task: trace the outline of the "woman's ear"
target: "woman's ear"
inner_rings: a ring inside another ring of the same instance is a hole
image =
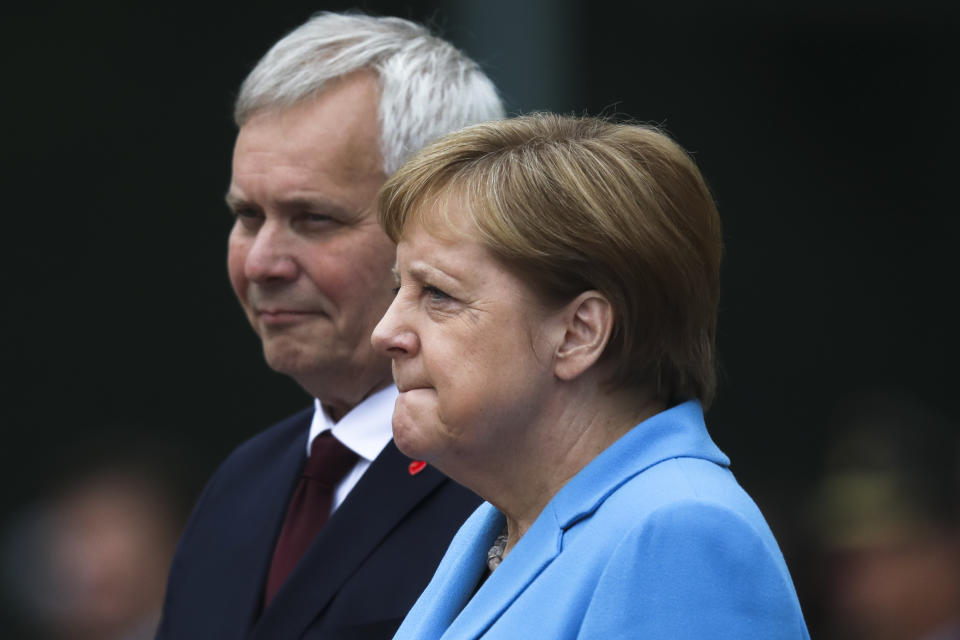
[[[614,322],[614,309],[608,298],[598,291],[592,290],[581,293],[564,307],[563,314],[565,332],[556,353],[554,368],[555,375],[563,380],[571,380],[582,374],[600,359],[612,334]]]

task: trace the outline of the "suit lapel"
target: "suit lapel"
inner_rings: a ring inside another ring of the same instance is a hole
[[[329,603],[343,584],[386,536],[427,496],[447,479],[431,466],[412,476],[408,471],[409,458],[400,453],[392,440],[371,465],[343,503],[330,519],[264,613],[254,632],[253,638],[266,640],[279,637],[297,637]]]
[[[469,518],[455,537],[430,583],[405,620],[397,637],[406,639],[427,638],[438,638],[451,626],[473,595],[479,581],[486,570],[486,555],[492,542],[504,527],[504,518],[491,504],[485,503]]]
[[[230,548],[226,556],[234,559],[231,565],[225,568],[229,574],[229,579],[202,597],[215,597],[218,592],[229,600],[222,610],[244,612],[234,618],[242,626],[233,637],[242,638],[252,629],[261,610],[264,585],[275,542],[282,524],[289,498],[305,463],[305,445],[306,433],[299,423],[294,430],[304,435],[278,453],[279,461],[266,467],[267,475],[257,477],[256,485],[239,495],[229,498],[237,503],[227,509],[229,513],[241,514],[240,518],[231,522],[230,526],[246,529],[250,532],[247,536],[223,536]]]
[[[446,640],[471,640],[482,636],[509,606],[560,552],[562,533],[552,509],[548,506],[501,564],[488,578],[442,637]],[[481,558],[485,557],[486,551],[499,531],[493,533],[487,532],[486,548],[480,549]]]

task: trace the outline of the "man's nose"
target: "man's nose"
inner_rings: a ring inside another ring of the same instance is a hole
[[[267,221],[258,231],[252,242],[245,261],[245,269],[247,278],[252,281],[257,282],[279,281],[295,279],[299,269],[295,254],[295,244],[279,223],[272,221]]]

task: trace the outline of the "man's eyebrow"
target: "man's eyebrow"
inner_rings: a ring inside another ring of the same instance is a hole
[[[237,210],[247,205],[248,201],[244,198],[228,190],[224,197],[227,206],[232,210]]]
[[[279,200],[277,204],[281,209],[307,209],[319,213],[338,213],[343,214],[348,212],[344,207],[325,198],[299,195],[295,195],[290,197]]]
[[[346,218],[355,216],[347,208],[326,198],[301,195],[294,195],[289,197],[278,200],[275,204],[279,209],[289,211],[308,210],[314,213],[333,215]],[[225,202],[230,209],[236,211],[240,209],[253,207],[259,209],[259,205],[236,193],[229,191],[225,194]]]

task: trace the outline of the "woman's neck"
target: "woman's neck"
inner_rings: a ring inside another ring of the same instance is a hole
[[[500,510],[506,517],[508,538],[504,558],[532,525],[548,503],[568,481],[635,425],[665,409],[663,403],[655,399],[654,394],[634,389],[611,392],[596,391],[595,386],[592,394],[567,394],[558,405],[545,413],[543,419],[529,429],[520,443],[511,443],[508,455],[510,463],[501,467],[502,473],[478,493]]]

